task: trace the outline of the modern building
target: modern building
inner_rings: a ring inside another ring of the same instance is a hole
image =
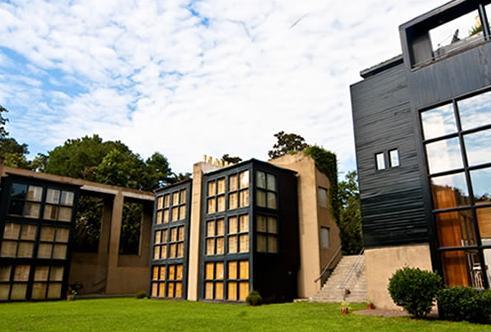
[[[491,1],[455,0],[420,16],[400,26],[402,54],[361,72],[362,81],[351,86],[352,106],[361,197],[369,300],[379,307],[394,307],[387,291],[388,279],[399,267],[410,266],[436,271],[442,275],[447,285],[489,288],[491,281],[491,140],[491,28]]]
[[[78,284],[80,294],[97,294],[101,295],[132,294],[147,289],[149,271],[149,247],[154,196],[150,193],[71,178],[6,167],[0,161],[0,302],[34,300],[56,300],[65,298],[70,285]],[[99,234],[94,250],[81,251],[74,247],[76,234],[75,218],[81,197],[97,197],[101,203],[101,216]],[[124,205],[127,201],[143,205],[138,243],[134,252],[126,252],[122,243],[125,237],[122,226]]]
[[[328,178],[316,168],[314,160],[303,153],[281,157],[270,162],[251,160],[232,165],[224,165],[210,159],[194,166],[193,179],[163,188],[156,193],[152,248],[153,254],[150,293],[153,298],[177,298],[195,300],[236,302],[245,300],[251,290],[257,290],[267,302],[290,301],[298,297],[310,297],[321,289],[320,275],[325,265],[338,255],[340,246],[339,231],[332,215],[328,198],[330,186]]]

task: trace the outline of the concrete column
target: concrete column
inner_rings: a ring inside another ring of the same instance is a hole
[[[122,223],[124,200],[124,196],[120,190],[114,197],[112,206],[112,210],[110,228],[109,244],[108,255],[108,261],[107,282],[106,293],[110,294],[118,291],[113,289],[112,285],[118,285],[117,277],[118,279],[118,266],[119,252],[121,229]]]

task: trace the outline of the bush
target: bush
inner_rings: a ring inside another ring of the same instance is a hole
[[[263,299],[261,295],[257,291],[253,291],[247,296],[246,301],[247,303],[252,306],[258,306],[262,304],[263,303]]]
[[[442,279],[438,274],[428,271],[424,271],[418,268],[409,268],[407,267],[396,271],[389,281],[389,285],[388,290],[394,302],[398,305],[403,307],[410,314],[418,318],[424,317],[430,312],[438,291],[442,288]]]
[[[443,319],[455,321],[461,321],[463,320],[476,323],[485,323],[490,321],[491,309],[491,290],[481,291],[473,288],[459,287],[454,288],[449,288],[441,290],[437,297],[438,305],[439,303],[440,317]]]
[[[145,291],[139,291],[141,292],[137,292],[135,295],[136,298],[139,299],[144,299],[148,296],[147,295]]]

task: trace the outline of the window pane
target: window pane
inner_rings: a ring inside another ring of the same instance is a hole
[[[461,211],[435,214],[440,247],[462,247],[474,245],[476,244],[475,233],[472,214],[470,210],[468,211]]]
[[[208,196],[212,196],[216,195],[216,186],[215,181],[211,181],[209,182],[208,183]]]
[[[330,248],[329,247],[330,240],[329,235],[329,228],[323,227],[321,227],[320,237],[321,239],[321,248],[326,249]]]
[[[179,220],[179,209],[178,207],[174,207],[171,209],[172,213],[172,219],[170,220],[175,221]]]
[[[236,236],[229,236],[228,239],[228,253],[237,253],[238,251],[238,237]]]
[[[266,237],[267,236],[258,234],[256,237],[257,241],[256,239],[257,252],[266,252],[267,249],[266,244]]]
[[[179,207],[179,220],[182,220],[186,218],[186,206],[183,206]]]
[[[277,219],[273,217],[268,217],[268,233],[275,234],[279,233],[278,232],[277,225]]]
[[[10,281],[11,266],[0,266],[0,282]]]
[[[490,269],[491,265],[491,249],[486,249],[483,251],[485,263],[488,269],[487,272],[488,283],[491,284],[491,273]],[[488,240],[488,245],[491,245],[491,244]]]
[[[44,258],[48,259],[51,258],[52,245],[50,244],[46,244],[42,243],[39,245],[38,252],[38,258]]]
[[[166,194],[165,196],[164,194],[164,207],[167,208],[170,206],[170,194]]]
[[[57,267],[53,266],[52,268],[51,266],[50,281],[62,281],[63,279],[64,268],[62,267]]]
[[[257,190],[256,193],[257,206],[262,207],[266,207],[266,192],[261,190]]]
[[[24,208],[24,201],[12,201],[10,202],[9,211],[9,215],[11,215],[22,216]]]
[[[19,224],[17,224],[9,223],[5,225],[3,238],[6,239],[10,239],[15,240],[19,239],[20,229],[21,228]]]
[[[181,282],[177,282],[176,284],[175,282],[175,297],[177,298],[181,298],[182,296],[182,284]]]
[[[185,204],[186,202],[186,190],[181,190],[179,194],[180,194],[180,204]]]
[[[222,178],[217,180],[217,194],[221,194],[225,193],[225,178]]]
[[[41,241],[52,242],[54,241],[55,233],[56,228],[43,226],[41,229]]]
[[[238,279],[237,276],[237,262],[235,261],[230,261],[232,262],[228,262],[228,279]]]
[[[229,194],[229,210],[232,210],[237,208],[238,206],[238,194],[236,193],[231,193],[233,194]]]
[[[39,218],[40,212],[40,205],[41,204],[25,202],[24,207],[23,216],[31,218]]]
[[[268,252],[271,253],[278,253],[278,241],[276,237],[274,236],[269,236],[268,239]]]
[[[0,284],[0,300],[8,300],[9,293],[10,287],[8,284]]]
[[[206,254],[209,255],[214,255],[215,252],[214,247],[214,239],[208,239],[206,242]]]
[[[400,152],[397,149],[389,151],[389,155],[390,167],[396,167],[400,166],[399,153]]]
[[[209,199],[208,200],[208,213],[211,214],[216,212],[215,204],[216,200],[213,198]]]
[[[238,175],[231,175],[229,178],[229,191],[236,191],[238,188]]]
[[[256,171],[256,185],[258,188],[262,188],[265,189],[266,187],[266,174],[263,172],[258,171],[257,173]]]
[[[271,174],[267,174],[267,189],[271,191],[276,191],[276,178],[275,176]]]
[[[263,216],[259,215],[257,215],[256,220],[256,228],[257,232],[267,232],[267,218]]]
[[[377,170],[382,170],[386,169],[385,160],[384,154],[383,153],[379,153],[377,154],[376,155],[376,162]]]
[[[242,215],[239,217],[240,221],[240,232],[248,232],[249,230],[249,216],[247,215]]]
[[[476,10],[441,25],[429,31],[433,50],[436,57],[440,57],[464,46],[468,46],[470,43],[479,41],[483,39],[482,25],[479,18],[479,14]]]
[[[477,216],[480,234],[481,236],[482,244],[485,245],[491,246],[491,208],[479,208],[481,209],[477,209]]]
[[[44,210],[44,219],[51,220],[57,220],[58,206],[49,205],[45,205]]]
[[[36,283],[33,285],[32,294],[32,298],[34,299],[41,300],[46,298],[46,296],[47,284],[43,283]]]
[[[238,221],[237,217],[229,217],[228,222],[229,223],[228,226],[229,226],[228,231],[229,234],[234,234],[238,232]]]
[[[224,220],[222,219],[216,221],[216,235],[219,236],[223,236],[225,234],[224,225]]]
[[[267,207],[271,209],[275,209],[277,208],[276,193],[270,192],[268,192],[267,195]]]
[[[57,242],[61,242],[65,243],[68,242],[69,238],[69,230],[64,228],[58,228],[57,231],[56,236],[56,240]]]
[[[33,254],[34,244],[30,242],[19,242],[18,246],[18,250],[17,257],[24,258],[29,258],[33,257]]]
[[[42,195],[43,189],[42,187],[34,186],[29,186],[27,194],[27,200],[39,202],[42,200]]]
[[[61,195],[61,199],[60,204],[62,205],[71,206],[73,205],[74,197],[74,193],[69,191],[63,191]]]
[[[240,282],[239,285],[239,300],[241,301],[245,301],[246,298],[249,294],[249,283],[247,282]]]
[[[240,235],[239,239],[240,245],[240,250],[238,250],[242,253],[248,252],[249,250],[249,236],[247,235]]]
[[[221,212],[225,211],[225,195],[220,195],[222,196],[218,196],[217,201],[217,212]]]
[[[208,282],[206,283],[205,284],[205,299],[212,300],[213,300],[213,283],[209,282]]]
[[[170,213],[168,209],[167,209],[163,211],[163,221],[164,223],[168,223],[169,221],[169,215]]]
[[[468,287],[483,288],[483,274],[481,268],[478,252],[471,250],[466,251],[452,251],[444,252],[441,254],[445,282],[447,286],[453,287],[460,286]]]
[[[176,192],[172,194],[172,202],[173,206],[175,206],[179,205],[179,194],[180,193]]]
[[[424,139],[428,140],[434,138],[457,132],[457,128],[452,104],[448,104],[434,109],[423,112],[421,115],[423,129]]]
[[[491,92],[487,92],[458,102],[459,111],[463,130],[467,130],[489,124],[491,123]],[[488,13],[489,16],[491,13]]]
[[[242,261],[240,262],[239,263],[239,279],[248,279],[249,277],[249,262],[247,261]]]
[[[477,165],[491,162],[491,130],[488,130],[466,135],[464,137],[466,149],[469,166],[475,166]]]
[[[223,280],[224,278],[224,263],[223,263],[220,262],[215,264],[215,279],[218,280]]]
[[[224,254],[224,238],[217,238],[216,243],[216,253],[217,255],[221,255]]]
[[[470,204],[469,194],[464,173],[459,173],[450,175],[431,178],[431,183],[433,199],[434,209],[440,209],[451,208]]]
[[[46,198],[46,202],[48,203],[55,204],[59,204],[60,196],[60,191],[58,190],[52,189],[48,189]]]
[[[155,221],[156,224],[161,224],[162,222],[162,215],[163,217],[162,211],[157,211]]]
[[[62,285],[59,283],[50,283],[48,289],[48,299],[57,299],[61,297],[61,289]]]
[[[176,280],[183,280],[183,266],[181,265],[177,265],[176,268]]]
[[[0,253],[1,258],[2,257],[16,257],[17,246],[17,242],[13,241],[4,241],[6,240],[2,241],[2,245]]]
[[[209,221],[207,224],[207,236],[210,237],[215,235],[215,222],[213,221]]]
[[[485,169],[475,170],[470,172],[471,180],[473,188],[474,197],[476,204],[491,203],[491,168],[487,168]]]
[[[231,301],[236,301],[237,299],[237,283],[235,282],[228,282],[228,284],[227,299]]]
[[[30,266],[28,265],[19,265],[15,267],[14,281],[28,281],[29,277],[30,270]]]
[[[319,187],[318,190],[318,196],[319,206],[321,207],[328,208],[328,193],[327,189]]]
[[[23,225],[20,238],[23,240],[35,240],[36,234],[36,226],[32,225]]]
[[[49,270],[49,266],[39,266],[37,267],[36,267],[34,279],[36,281],[48,281]]]
[[[463,168],[463,164],[461,154],[459,139],[457,138],[453,138],[447,140],[439,141],[432,143],[426,145],[427,156],[428,160],[428,165],[430,174],[434,174],[436,173],[443,172],[460,168]]]
[[[67,246],[65,245],[56,245],[54,246],[53,257],[55,259],[66,259]]]
[[[11,188],[11,192],[10,194],[13,199],[25,200],[27,195],[27,185],[22,184],[14,183]]]
[[[240,189],[247,188],[249,187],[249,171],[244,171],[239,174],[239,183]]]
[[[59,221],[63,221],[70,222],[72,217],[72,209],[67,207],[60,207],[58,218]]]
[[[249,191],[247,190],[243,190],[239,192],[239,203],[240,207],[245,207],[249,206]]]
[[[163,207],[163,198],[164,197],[160,196],[158,197],[157,198],[157,209],[162,209]]]
[[[177,244],[177,253],[176,257],[178,258],[182,258],[184,255],[184,247],[182,243],[178,243],[180,244]]]
[[[205,268],[205,279],[208,280],[213,280],[214,278],[214,264],[212,263],[206,263]]]

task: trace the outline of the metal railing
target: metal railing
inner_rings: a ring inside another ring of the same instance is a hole
[[[350,281],[353,276],[358,274],[361,269],[364,265],[363,259],[365,258],[363,256],[364,250],[363,248],[358,255],[358,256],[355,262],[351,268],[343,281],[337,288],[339,289],[343,289],[345,290],[344,299],[349,293],[349,289],[346,287]]]
[[[334,269],[335,267],[335,263],[337,263],[337,259],[341,253],[342,247],[341,245],[340,245],[331,259],[324,267],[319,277],[314,280],[315,283],[321,280],[321,288],[327,280]]]

